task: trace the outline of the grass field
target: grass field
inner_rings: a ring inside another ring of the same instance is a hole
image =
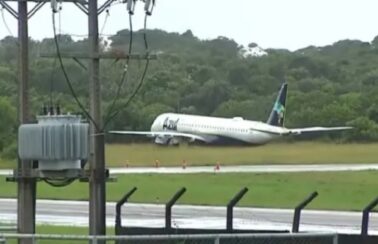
[[[37,225],[36,228],[36,233],[39,234],[53,234],[72,235],[88,235],[88,227],[79,227],[59,226],[41,225]],[[67,241],[47,240],[42,240],[37,242],[40,244],[48,244],[52,243],[65,244],[86,244],[89,242],[87,241],[75,241],[71,240]],[[107,234],[110,235],[114,235],[114,228],[107,228]],[[6,244],[16,243],[18,242],[14,239],[12,239]]]
[[[9,160],[1,159],[0,157],[0,169],[5,169],[14,168],[18,165],[17,164],[16,160]]]
[[[327,209],[360,210],[369,202],[378,195],[377,188],[378,171],[366,171],[362,172],[339,172],[317,173],[287,173],[265,174],[235,173],[225,174],[204,174],[170,175],[153,174],[147,175],[128,175],[118,176],[118,182],[107,184],[107,201],[117,201],[129,190],[134,186],[138,187],[138,191],[131,197],[130,202],[136,202],[165,203],[177,190],[183,186],[187,187],[187,191],[179,202],[181,204],[224,205],[243,187],[251,189],[238,205],[247,206],[286,208],[292,208],[313,191],[318,190],[319,196],[309,207],[315,209]],[[65,188],[53,188],[41,182],[38,186],[38,198],[88,200],[88,184],[76,182]],[[0,190],[0,197],[16,197],[16,185],[12,183],[4,183]],[[3,183],[5,178],[0,178]]]
[[[156,159],[160,161],[161,166],[180,166],[185,159],[188,165],[213,165],[219,161],[222,165],[257,164],[298,164],[321,163],[378,163],[378,144],[342,144],[299,142],[297,143],[275,143],[257,147],[224,147],[194,146],[182,145],[179,147],[169,147],[159,146],[152,144],[106,144],[106,159],[107,167],[125,167],[127,162],[129,166],[153,166]],[[16,162],[0,160],[0,168],[12,168],[16,167]]]
[[[301,143],[278,143],[255,147],[204,147],[183,145],[179,147],[164,147],[151,144],[117,144],[107,145],[106,150],[106,160],[108,167],[125,166],[127,161],[130,166],[150,166],[154,164],[155,160],[159,160],[162,166],[180,166],[184,159],[190,165],[213,165],[218,161],[222,164],[281,164],[336,163],[378,163],[378,144],[347,144],[313,143],[303,142]]]

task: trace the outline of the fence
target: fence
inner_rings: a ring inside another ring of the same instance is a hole
[[[122,226],[121,213],[121,208],[137,190],[135,186],[119,200],[116,205],[116,210],[115,231],[116,235],[155,235],[162,234],[160,235],[179,234],[220,234],[224,233],[226,234],[247,233],[251,234],[264,233],[288,233],[288,230],[273,230],[233,229],[233,208],[243,197],[248,192],[248,188],[243,188],[231,199],[227,205],[227,210],[226,229],[219,230],[209,229],[194,229],[176,228],[172,227],[172,207],[181,196],[186,192],[186,188],[182,188],[178,190],[166,204],[165,219],[165,227],[161,228],[141,227],[128,227]],[[315,191],[312,193],[296,206],[294,213],[292,225],[292,232],[296,233],[300,231],[300,225],[301,211],[312,201],[318,196],[318,192]],[[364,239],[368,240],[369,214],[378,204],[378,197],[377,197],[372,201],[363,209],[361,229],[361,236],[356,238]],[[374,239],[378,244],[378,236],[374,236],[370,239]],[[346,238],[351,240],[351,237]]]
[[[124,236],[88,236],[35,234],[0,234],[0,240],[4,239],[6,244],[7,243],[12,240],[25,239],[31,239],[33,244],[40,243],[78,243],[78,244],[91,242],[92,244],[103,243],[122,243],[145,244],[226,244],[298,244],[339,244],[337,234],[331,233],[288,233],[286,234],[220,234],[182,235],[160,235]]]

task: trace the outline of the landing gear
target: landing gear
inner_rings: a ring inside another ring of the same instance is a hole
[[[162,137],[156,137],[155,139],[155,143],[160,145],[169,146],[179,146],[180,144],[180,140],[178,138],[172,137],[166,137],[160,136]]]
[[[180,140],[176,138],[171,138],[169,139],[168,140],[167,145],[170,146],[174,146],[178,147],[180,144]]]

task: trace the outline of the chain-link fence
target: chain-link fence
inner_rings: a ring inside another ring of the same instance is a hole
[[[219,234],[181,235],[154,235],[132,236],[85,236],[63,235],[49,235],[37,234],[33,235],[21,234],[0,234],[0,240],[3,238],[6,244],[10,243],[14,243],[15,240],[21,239],[28,240],[28,243],[34,244],[49,243],[73,243],[82,244],[86,243],[101,244],[115,243],[118,244],[122,243],[143,244],[339,244],[338,241],[337,234],[329,233],[288,233],[286,234]]]

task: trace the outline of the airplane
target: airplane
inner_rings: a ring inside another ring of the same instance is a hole
[[[298,135],[304,133],[311,133],[341,130],[348,130],[354,128],[349,126],[329,127],[286,128],[284,125],[286,107],[286,100],[288,84],[283,82],[269,117],[266,123],[258,121],[245,120],[241,117],[227,118],[171,113],[164,113],[157,116],[152,125],[150,131],[108,131],[112,134],[125,135],[143,135],[154,139],[155,144],[168,145],[179,145],[182,141],[195,142],[201,142],[206,144],[229,145],[238,145],[242,144],[249,145],[262,145],[267,143],[282,136],[289,135]]]

